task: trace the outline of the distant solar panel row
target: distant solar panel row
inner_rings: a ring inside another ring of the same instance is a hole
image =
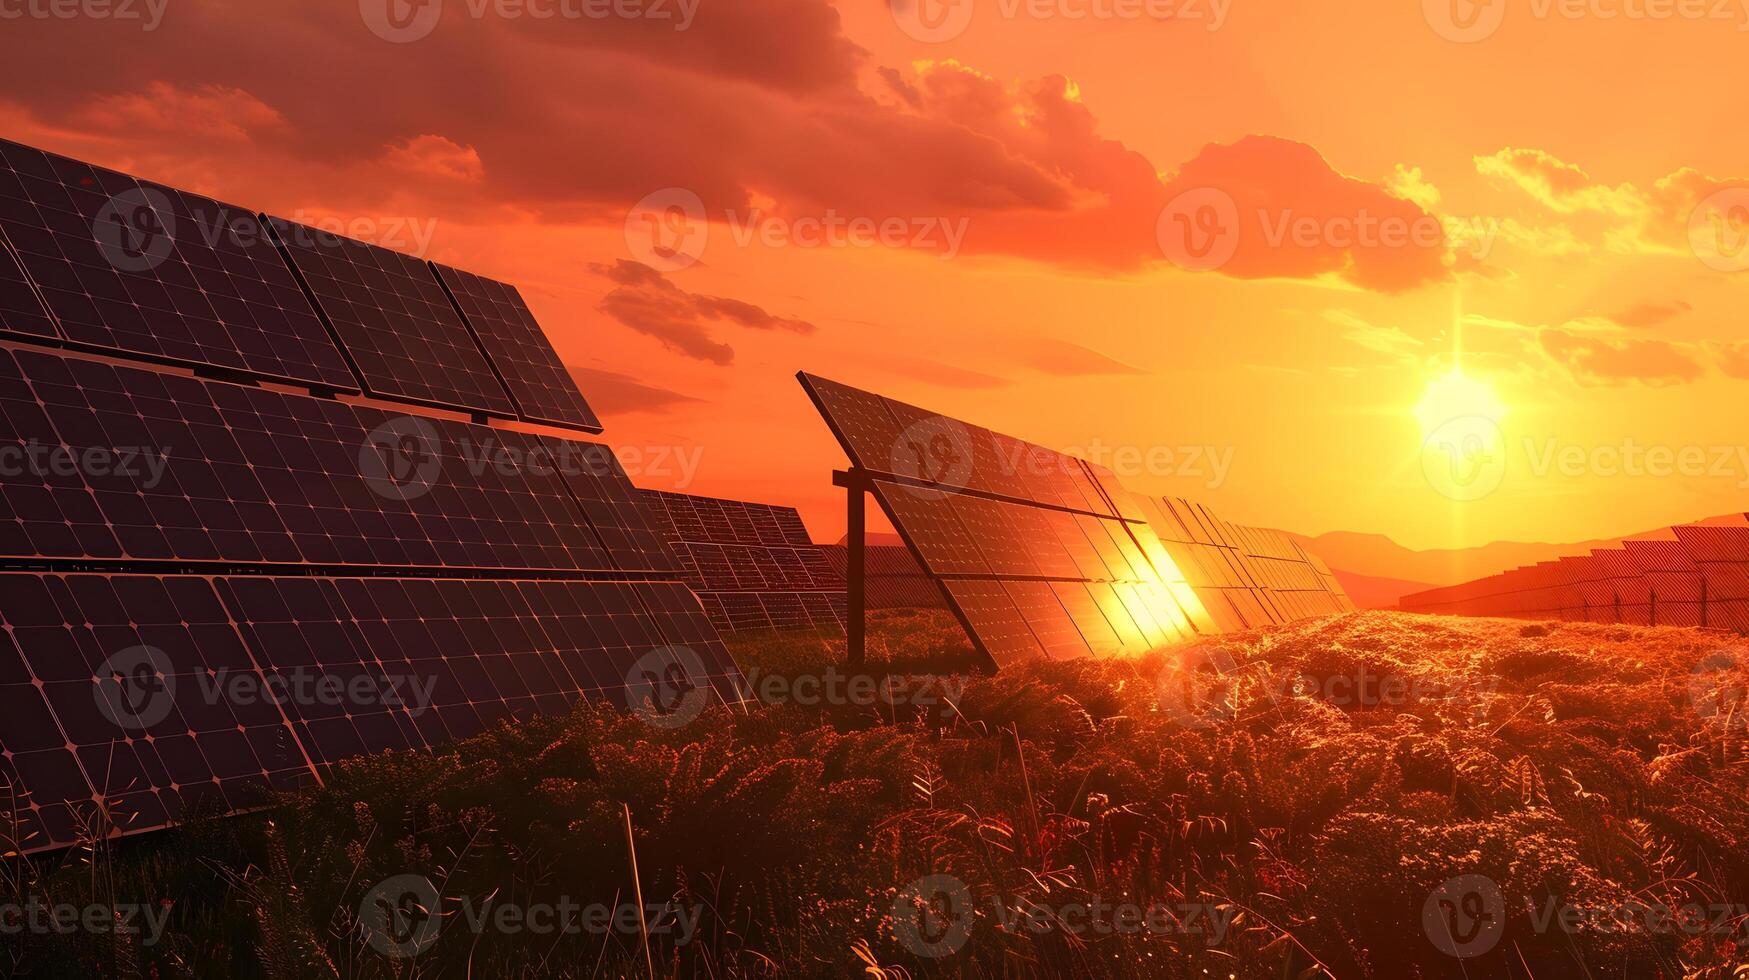
[[[1205,506],[1182,498],[1140,499],[1164,546],[1221,632],[1231,632],[1354,610],[1354,606],[1326,564],[1279,531],[1235,525],[1221,519]]]
[[[720,632],[816,629],[844,630],[846,609],[843,579],[835,573],[809,535],[795,508],[658,491],[642,491],[642,498],[651,508],[654,526],[677,556],[686,583],[693,588]]]
[[[999,667],[1027,660],[1140,653],[1198,633],[1213,625],[1134,501],[1113,474],[1079,459],[804,372],[799,378],[873,495],[922,567],[937,581],[976,645]]]
[[[1729,519],[1674,527],[1657,536],[1623,542],[1620,548],[1594,549],[1590,553],[1526,566],[1466,583],[1422,592],[1402,598],[1400,607],[1408,611],[1438,614],[1713,628],[1749,634],[1749,514]]]
[[[904,545],[867,545],[864,550],[864,579],[865,609],[947,608],[942,590]],[[849,548],[845,545],[822,546],[821,551],[837,576],[847,578],[849,571]]]
[[[0,139],[0,330],[14,335],[340,392],[360,393],[468,412],[598,431],[602,427],[514,287],[392,251],[36,149]]]
[[[40,465],[0,486],[0,557],[211,561],[264,564],[664,571],[675,566],[638,511],[630,483],[607,448],[332,401],[21,348],[0,351],[0,411],[7,436],[49,460],[108,456],[103,467]]]
[[[734,667],[688,591],[676,583],[370,578],[153,576],[0,572],[0,747],[0,776],[20,829],[0,832],[7,849],[35,850],[97,835],[159,827],[201,806],[222,813],[262,804],[271,790],[307,785],[338,760],[365,753],[430,747],[478,733],[500,719],[564,712],[583,698],[626,698],[651,651],[683,644],[709,666],[698,682],[731,697]]]

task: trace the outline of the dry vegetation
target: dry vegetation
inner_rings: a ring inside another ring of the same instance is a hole
[[[365,759],[270,816],[200,823],[183,831],[7,867],[7,889],[75,901],[174,902],[170,933],[155,947],[88,936],[5,936],[0,972],[317,977],[646,976],[639,933],[547,935],[469,929],[462,905],[632,901],[623,807],[631,808],[645,903],[677,902],[700,915],[691,944],[656,936],[648,945],[657,975],[688,977],[1345,977],[1740,977],[1749,893],[1749,774],[1736,697],[1746,678],[1731,638],[1681,630],[1427,618],[1372,612],[1260,632],[1133,662],[1068,662],[934,683],[952,704],[765,706],[742,716],[721,709],[673,730],[601,708],[489,732],[441,755]],[[441,931],[417,957],[387,959],[366,941],[359,905],[374,883],[405,873],[425,876],[441,890]],[[1488,951],[1462,962],[1439,951],[1423,929],[1430,894],[1457,875],[1486,875],[1504,900],[1503,933]],[[940,959],[916,956],[901,894],[909,883],[935,874],[962,882],[971,901],[964,948]],[[939,619],[900,613],[879,625],[877,649],[895,671],[953,674],[957,631]],[[1102,935],[1079,929],[1064,910],[1097,897],[1231,921],[1219,942],[1208,928]],[[1551,902],[1586,910],[1700,904],[1719,911],[1706,929],[1535,925]],[[783,676],[820,671],[842,647],[807,637],[740,646],[742,666]]]

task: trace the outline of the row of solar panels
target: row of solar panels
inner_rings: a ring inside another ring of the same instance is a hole
[[[599,425],[513,287],[12,144],[0,144],[0,333],[0,446],[8,455],[0,486],[0,793],[0,851],[47,849],[87,836],[162,827],[198,804],[223,812],[259,803],[269,790],[322,779],[326,767],[353,754],[433,746],[474,733],[500,718],[564,711],[584,697],[667,704],[696,690],[734,698],[736,667],[610,448],[597,444],[377,407],[334,395],[366,395],[471,414],[599,431]]]
[[[665,582],[68,574],[0,572],[0,745],[12,819],[0,832],[0,850],[37,850],[103,835],[159,828],[194,810],[229,812],[265,803],[270,792],[319,782],[332,764],[364,753],[433,747],[478,733],[499,720],[565,712],[583,698],[621,700],[639,684],[651,651],[678,646],[704,652],[721,645],[685,586]],[[724,654],[712,658],[708,682],[722,697],[733,698],[734,671]]]
[[[1328,566],[1282,531],[1230,524],[1204,505],[1181,498],[1138,498],[1179,571],[1183,573],[1220,632],[1230,632],[1354,610],[1354,605]]]
[[[515,287],[384,248],[0,139],[0,327],[14,335],[89,350],[487,416],[601,432],[601,425]]]
[[[904,545],[866,545],[863,552],[864,578],[864,600],[866,609],[904,609],[947,608],[941,589]],[[829,545],[821,549],[828,563],[840,578],[848,579],[850,564],[849,548],[845,545]]]
[[[846,624],[845,580],[831,568],[818,546],[814,545],[796,508],[659,491],[643,491],[642,498],[651,509],[654,527],[675,553],[685,582],[694,590],[719,632],[738,633],[776,630],[828,629],[843,632]]]
[[[1405,596],[1399,605],[1406,611],[1439,614],[1714,628],[1749,634],[1749,514],[1726,520],[1676,526],[1652,538],[1625,541],[1620,548],[1594,549],[1588,555],[1566,557],[1459,584]]]

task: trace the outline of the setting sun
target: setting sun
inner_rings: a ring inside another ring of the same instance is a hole
[[[1507,409],[1488,383],[1468,376],[1459,367],[1431,380],[1414,412],[1426,437],[1456,419],[1476,417],[1499,423],[1507,413]]]

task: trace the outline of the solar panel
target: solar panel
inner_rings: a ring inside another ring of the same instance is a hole
[[[59,337],[59,331],[47,313],[40,298],[25,274],[0,225],[0,332],[51,338]]]
[[[369,395],[497,417],[516,418],[516,407],[428,264],[412,256],[271,216],[268,221],[287,258],[295,266],[316,305],[342,343]]]
[[[520,416],[528,421],[599,432],[603,427],[515,286],[440,264],[431,265],[514,401]]]
[[[359,390],[358,381],[254,214],[218,201],[0,139],[0,228],[66,342],[187,365],[218,368],[349,393]],[[0,268],[9,323],[22,301],[22,332],[51,337],[55,332],[29,312],[13,272]]]
[[[798,376],[872,494],[924,570],[940,584],[977,646],[1000,667],[1028,658],[1106,655],[1119,650],[1138,652],[1192,635],[1196,629],[1180,601],[1195,601],[1171,557],[1148,530],[1139,509],[1115,477],[1071,456],[806,373]],[[1083,591],[1068,590],[1072,611],[1055,586],[1075,582]],[[1106,625],[1096,628],[1088,613],[1097,609]]]
[[[661,491],[641,491],[640,496],[655,516],[652,523],[678,557],[685,574],[684,581],[696,591],[720,632],[815,629],[844,630],[844,578],[835,573],[810,539],[795,508]]]
[[[11,438],[64,448],[76,459],[91,451],[119,450],[105,467],[46,468],[28,480],[7,480],[0,494],[0,555],[35,558],[111,558],[288,564],[661,571],[659,542],[639,521],[629,482],[603,446],[571,443],[561,452],[534,436],[274,391],[126,367],[38,350],[0,351],[0,405]]]
[[[0,705],[0,773],[13,786],[13,812],[23,826],[10,847],[32,851],[85,838],[156,828],[196,808],[226,811],[261,805],[271,791],[315,782],[315,772],[277,703],[265,696],[265,679],[207,579],[191,576],[60,574],[0,572]]]

